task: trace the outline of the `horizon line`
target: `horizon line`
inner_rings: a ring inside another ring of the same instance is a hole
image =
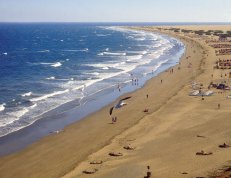
[[[169,21],[163,22],[138,22],[140,21],[136,22],[135,21],[133,22],[132,21],[128,22],[130,21],[116,22],[117,21],[113,22],[108,21],[102,22],[98,22],[88,21],[90,22],[82,21],[84,22],[78,21],[65,21],[67,22],[63,21],[0,21],[0,23],[144,23],[150,24],[155,23],[174,23],[179,24],[184,23],[188,24],[186,23],[196,23],[201,24],[206,23],[210,24],[209,23],[215,24],[213,23],[220,24],[227,24],[231,23],[231,22],[215,22],[217,21],[205,22],[206,21],[200,22],[196,21],[184,22],[171,21],[167,22]]]

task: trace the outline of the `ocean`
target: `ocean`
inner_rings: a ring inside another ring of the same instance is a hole
[[[185,47],[181,42],[173,38],[163,35],[140,31],[130,30],[116,26],[109,25],[85,24],[40,24],[34,23],[22,24],[18,23],[14,24],[2,23],[0,26],[0,138],[27,127],[31,125],[37,121],[55,116],[75,110],[75,114],[76,120],[80,119],[90,113],[108,104],[122,94],[140,88],[146,81],[154,76],[179,62],[179,59],[184,52]],[[95,104],[95,109],[83,109],[87,104],[91,106],[91,102]],[[133,80],[140,80],[139,85],[133,86]],[[115,97],[114,98],[102,100],[102,98],[110,95]],[[62,127],[69,123],[62,122]],[[100,98],[99,102],[96,101]]]

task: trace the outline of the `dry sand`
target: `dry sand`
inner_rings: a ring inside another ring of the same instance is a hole
[[[211,81],[216,81],[225,80],[219,76],[230,71],[216,70],[213,68],[216,58],[214,50],[206,45],[203,40],[196,38],[191,38],[181,34],[177,34],[177,38],[184,42],[187,48],[181,60],[181,65],[175,65],[173,74],[167,71],[152,79],[142,89],[124,96],[132,96],[131,100],[127,100],[128,105],[114,112],[119,119],[116,124],[110,124],[111,121],[109,117],[108,111],[112,104],[82,120],[65,128],[64,132],[46,137],[22,151],[0,159],[0,177],[85,177],[136,178],[145,177],[148,164],[152,173],[152,177],[165,178],[193,177],[206,176],[210,172],[216,170],[226,164],[231,158],[231,148],[224,149],[218,148],[218,145],[225,142],[231,145],[230,131],[231,120],[230,99],[226,99],[226,96],[231,93],[228,91],[221,94],[214,88],[215,94],[202,100],[201,97],[196,97],[188,96],[188,92],[191,91],[191,82],[195,81],[202,84],[206,88]],[[196,152],[201,150],[214,153],[212,155],[204,156],[196,156]],[[81,172],[89,169],[97,169],[98,171],[92,175],[86,175]],[[111,152],[121,152],[123,156],[114,157],[107,155]],[[135,150],[127,150],[122,147],[130,144]],[[92,161],[102,161],[102,164],[88,164]],[[148,113],[141,112],[146,108],[150,109]],[[155,30],[155,28],[145,28],[145,30]],[[148,93],[149,99],[145,98]],[[192,67],[188,68],[190,62]],[[217,109],[220,103],[221,108]],[[203,136],[205,137],[197,137],[197,135]]]

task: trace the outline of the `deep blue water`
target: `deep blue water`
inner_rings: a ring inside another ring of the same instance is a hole
[[[144,32],[132,31],[110,26],[101,26],[93,24],[6,24],[0,24],[0,136],[6,135],[29,125],[41,118],[42,114],[63,104],[75,100],[76,105],[83,105],[84,98],[88,97],[100,91],[110,89],[118,89],[118,86],[122,87],[125,83],[129,83],[132,79],[141,78],[156,71],[165,64],[170,62],[174,65],[183,51],[184,47],[182,43],[172,38],[162,35]]]

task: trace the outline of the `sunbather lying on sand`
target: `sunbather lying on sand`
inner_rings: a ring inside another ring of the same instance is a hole
[[[88,174],[93,174],[99,170],[95,169],[86,169],[88,170],[84,170],[83,173]]]
[[[149,111],[146,107],[143,111],[144,112],[148,112]]]
[[[122,147],[127,150],[134,150],[135,148],[129,145]]]
[[[123,156],[123,154],[119,152],[110,152],[109,155],[112,156]]]
[[[143,177],[146,178],[150,178],[151,176],[150,166],[147,166],[147,175]]]
[[[205,138],[205,136],[199,135],[196,136],[200,138]]]
[[[231,147],[225,143],[221,145],[218,146],[221,148],[226,148]]]
[[[101,160],[99,161],[91,161],[90,164],[102,164],[104,162]]]
[[[206,152],[202,150],[201,151],[196,153],[196,155],[212,155],[214,153],[210,152]]]

